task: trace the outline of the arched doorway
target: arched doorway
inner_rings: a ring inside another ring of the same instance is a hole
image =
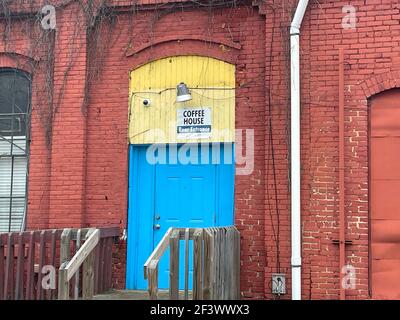
[[[129,170],[128,244],[127,253],[127,275],[126,288],[131,289],[146,289],[147,283],[143,276],[143,264],[170,227],[203,227],[231,225],[234,219],[234,146],[235,128],[235,66],[226,62],[209,57],[193,56],[172,56],[148,63],[132,71],[130,75],[129,138],[130,149]],[[168,253],[160,260],[159,271],[159,288],[168,288],[169,260]],[[191,99],[183,101],[177,99],[177,86],[183,82],[190,91]],[[183,279],[183,268],[180,268],[180,279]],[[189,288],[191,285],[191,277],[189,277]]]
[[[370,223],[370,286],[372,298],[381,299],[400,299],[400,89],[392,89],[374,96],[370,101]]]

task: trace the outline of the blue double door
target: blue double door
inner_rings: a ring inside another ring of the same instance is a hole
[[[194,145],[188,148],[188,145],[176,146],[130,146],[129,204],[128,217],[127,279],[126,284],[127,289],[147,289],[147,280],[144,279],[143,268],[144,263],[170,227],[192,228],[201,227],[232,225],[234,218],[234,157],[233,144],[211,144],[206,146]],[[169,282],[169,252],[166,252],[159,265],[159,288],[168,288]],[[189,258],[189,286],[192,287],[192,259]],[[184,268],[180,267],[180,287],[183,288],[183,276]],[[184,248],[182,246],[180,252],[181,267],[184,260]],[[192,247],[189,247],[189,257],[192,257]]]

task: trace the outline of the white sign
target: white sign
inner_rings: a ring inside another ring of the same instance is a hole
[[[209,138],[211,135],[211,130],[212,126],[211,119],[211,108],[207,107],[203,108],[183,108],[177,109],[177,139],[182,139],[201,138],[199,139]]]

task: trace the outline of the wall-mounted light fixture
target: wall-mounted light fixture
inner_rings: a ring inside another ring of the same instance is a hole
[[[192,97],[188,88],[186,84],[182,82],[181,83],[177,85],[177,96],[176,101],[179,102],[183,102],[188,101],[192,99]]]

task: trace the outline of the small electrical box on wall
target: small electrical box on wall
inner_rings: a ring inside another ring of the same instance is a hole
[[[273,274],[272,275],[272,294],[277,295],[282,295],[286,294],[286,279],[285,274],[281,274],[275,273]]]

